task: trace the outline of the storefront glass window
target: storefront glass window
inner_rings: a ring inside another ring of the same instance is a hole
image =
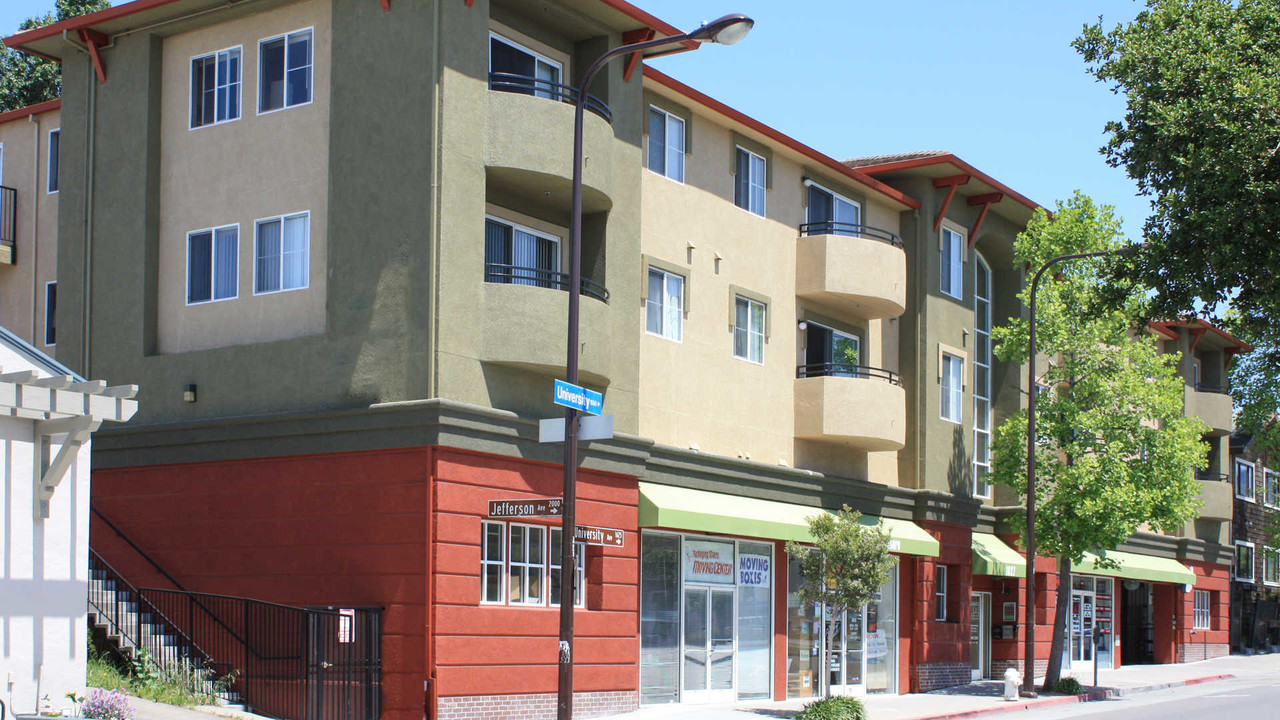
[[[771,545],[743,542],[739,544],[738,565],[738,654],[739,658],[738,695],[740,699],[768,698],[771,694],[770,652],[772,632],[771,621],[771,602],[773,575],[772,549]]]
[[[648,704],[672,703],[679,701],[680,647],[680,583],[681,553],[680,536],[646,533],[642,535],[641,560],[641,702]]]
[[[898,634],[896,619],[897,597],[897,566],[891,572],[889,581],[883,586],[877,600],[868,606],[866,627],[867,631],[866,651],[867,659],[867,693],[896,693],[896,655]]]
[[[815,697],[819,692],[821,633],[821,608],[800,602],[798,594],[802,581],[799,572],[799,563],[788,562],[787,626],[787,697],[792,698]]]

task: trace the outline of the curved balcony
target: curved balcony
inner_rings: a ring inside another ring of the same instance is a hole
[[[1217,437],[1229,435],[1233,432],[1233,410],[1232,399],[1227,388],[1223,387],[1198,384],[1194,386],[1187,385],[1184,395],[1184,406],[1186,415],[1200,419],[1208,426],[1210,435]]]
[[[797,248],[797,296],[840,313],[867,319],[876,319],[899,316],[905,311],[906,293],[906,258],[901,239],[894,233],[874,227],[832,222],[801,224]]]
[[[1215,474],[1211,479],[1208,474],[1197,473],[1197,478],[1200,482],[1200,498],[1202,505],[1199,511],[1199,517],[1210,520],[1225,521],[1231,521],[1233,514],[1234,487],[1228,482],[1224,482],[1225,476]]]
[[[559,101],[572,105],[576,104],[578,97],[578,89],[563,84],[533,77],[509,73],[491,72],[489,76],[489,89],[498,91],[529,95]],[[595,96],[588,93],[584,105],[586,109],[596,114],[607,122],[612,122],[611,111],[607,104]]]
[[[884,369],[839,363],[822,363],[798,366],[795,384],[795,434],[798,439],[842,443],[866,452],[899,450],[905,446],[905,392],[899,374]]]
[[[482,312],[478,313],[483,340],[480,361],[522,368],[548,375],[562,375],[565,369],[567,337],[567,274],[502,265],[486,264]],[[612,319],[610,315],[607,290],[597,283],[584,279],[581,291],[588,299],[580,303],[580,372],[582,382],[593,385],[609,384],[612,341]]]
[[[487,182],[504,191],[550,207],[569,207],[573,171],[572,143],[574,124],[574,107],[567,103],[543,97],[541,91],[526,87],[524,92],[496,89],[487,93],[487,107],[485,159]],[[615,138],[611,126],[604,116],[588,112],[584,119],[584,152],[588,160],[583,167],[583,208],[588,213],[610,210],[614,175]],[[600,103],[600,110],[608,110]]]

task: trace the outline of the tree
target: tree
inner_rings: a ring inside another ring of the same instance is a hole
[[[1037,305],[1037,344],[1051,361],[1043,376],[1037,411],[1036,539],[1038,552],[1058,559],[1058,585],[1053,641],[1044,687],[1051,688],[1059,678],[1069,599],[1071,565],[1092,551],[1103,557],[1102,565],[1116,565],[1104,555],[1143,526],[1159,532],[1176,529],[1196,514],[1199,488],[1192,471],[1206,466],[1207,446],[1200,440],[1204,424],[1183,415],[1183,380],[1176,374],[1177,355],[1160,355],[1152,338],[1133,331],[1135,319],[1145,314],[1146,295],[1133,287],[1119,308],[1099,301],[1102,287],[1109,282],[1109,262],[1079,260],[1060,266],[1061,274],[1041,282]],[[1065,253],[1113,250],[1122,246],[1119,223],[1108,206],[1099,206],[1078,192],[1070,201],[1058,203],[1052,219],[1041,209],[1015,241],[1015,262],[1037,270],[1046,260]],[[993,443],[993,480],[1011,487],[1025,498],[1027,417],[1024,409],[997,428]],[[1004,362],[1027,363],[1027,320],[1016,318],[993,332],[996,355]],[[1023,291],[1022,302],[1029,304],[1029,288]]]
[[[845,506],[837,514],[823,513],[807,518],[813,545],[787,542],[787,554],[798,561],[802,583],[798,593],[801,603],[825,605],[825,637],[828,649],[833,646],[836,623],[830,621],[849,610],[858,611],[873,600],[876,594],[887,581],[896,559],[888,552],[888,535],[877,526],[862,525],[861,514]],[[830,652],[823,652],[823,677],[830,678]],[[826,682],[826,697],[831,697],[831,686]]]
[[[0,113],[60,97],[61,69],[58,63],[14,50],[0,44]],[[25,20],[18,28],[19,33],[110,7],[110,0],[55,0],[55,11]]]
[[[1104,126],[1109,138],[1101,151],[1111,166],[1123,166],[1143,194],[1151,198],[1152,212],[1143,229],[1147,247],[1120,270],[1125,279],[1140,281],[1157,292],[1151,312],[1163,318],[1194,310],[1198,300],[1211,308],[1229,299],[1241,322],[1275,338],[1279,334],[1268,318],[1280,318],[1280,254],[1273,251],[1280,238],[1280,4],[1272,0],[1148,0],[1146,9],[1130,23],[1105,31],[1101,22],[1086,26],[1073,44],[1095,78],[1128,99],[1125,116]]]

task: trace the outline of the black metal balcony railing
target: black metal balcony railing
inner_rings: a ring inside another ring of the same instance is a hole
[[[0,244],[12,247],[16,239],[17,191],[14,187],[0,186]]]
[[[1228,476],[1222,473],[1207,471],[1196,471],[1195,476],[1197,480],[1209,482],[1225,482],[1228,480]]]
[[[889,231],[865,225],[828,221],[801,224],[799,229],[801,236],[807,236],[829,234],[863,238],[881,241],[899,248],[903,248],[903,242],[899,236]]]
[[[578,92],[576,88],[556,82],[511,73],[491,72],[489,76],[489,86],[491,90],[538,96],[571,104],[577,103]],[[588,94],[584,107],[611,123],[611,111],[606,103],[593,95]]]
[[[845,377],[883,380],[895,385],[902,386],[902,380],[898,373],[889,370],[867,366],[857,365],[846,363],[826,362],[797,366],[797,378],[822,377]]]
[[[1222,385],[1213,385],[1202,383],[1196,383],[1194,387],[1197,392],[1221,394],[1230,394],[1230,388]]]
[[[485,282],[527,285],[568,291],[570,283],[569,274],[565,273],[507,264],[485,263]],[[608,303],[609,293],[605,286],[584,276],[581,280],[580,294]]]

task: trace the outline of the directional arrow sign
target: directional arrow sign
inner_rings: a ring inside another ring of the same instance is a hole
[[[578,440],[583,441],[609,439],[613,437],[613,415],[603,415],[595,416],[585,415],[578,417]],[[565,417],[558,418],[540,419],[539,424],[539,443],[563,442],[565,438]]]
[[[576,525],[575,530],[575,540],[589,545],[624,547],[624,531],[620,529]]]
[[[561,380],[555,380],[553,402],[558,405],[575,409],[593,415],[599,415],[602,408],[603,397],[601,393],[589,390],[580,386],[574,385]]]

